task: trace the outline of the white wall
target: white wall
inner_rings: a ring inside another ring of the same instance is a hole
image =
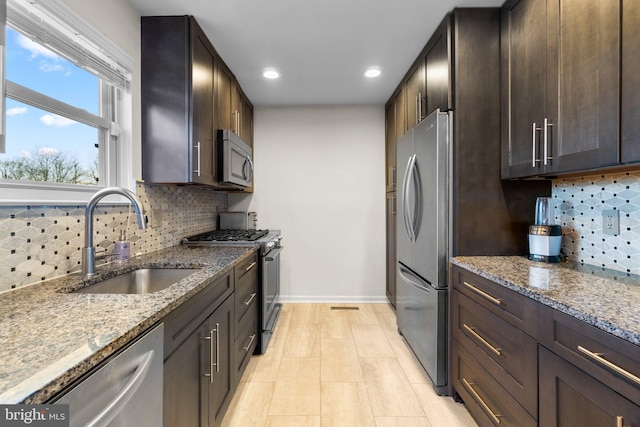
[[[255,190],[253,195],[229,195],[229,210],[257,211],[259,228],[281,229],[284,237],[281,264],[281,299],[286,302],[312,301],[349,302],[385,301],[385,243],[384,106],[323,106],[315,107],[256,108],[254,119]]]

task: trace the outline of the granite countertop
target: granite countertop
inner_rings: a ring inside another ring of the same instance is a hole
[[[189,247],[178,246],[133,258],[124,266],[110,265],[98,268],[98,275],[89,281],[82,281],[81,274],[77,273],[28,286],[0,294],[0,404],[27,403],[44,403],[55,394],[155,324],[173,310],[255,251],[256,247]],[[154,267],[203,268],[164,290],[150,294],[136,295],[67,293],[70,291],[131,270]]]
[[[598,328],[640,346],[640,278],[636,276],[629,276],[624,273],[568,262],[549,264],[531,261],[524,257],[510,256],[474,256],[451,258],[452,263],[546,305],[584,321]]]

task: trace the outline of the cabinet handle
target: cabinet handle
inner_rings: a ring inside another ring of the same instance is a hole
[[[201,144],[199,141],[196,146],[197,152],[197,168],[194,172],[196,173],[199,178],[201,174]]]
[[[219,323],[216,323],[216,328],[209,332],[212,334],[215,333],[215,341],[216,345],[215,358],[215,362],[212,366],[212,370],[213,370],[213,366],[215,366],[215,370],[217,374],[219,371],[219,350],[220,346],[219,345]]]
[[[203,337],[201,338],[204,340],[208,340],[210,345],[210,373],[208,373],[202,374],[206,377],[209,377],[210,383],[213,383],[213,374],[214,366],[217,364],[213,362],[214,346],[214,332],[218,332],[214,329],[209,331],[209,336]],[[216,337],[216,348],[218,343],[218,342]]]
[[[419,108],[418,104],[419,100],[419,95],[416,95],[415,98],[415,124],[417,125],[419,122]]]
[[[247,346],[243,347],[243,349],[246,353],[248,351],[254,341],[256,337],[256,334],[252,334],[254,335],[251,335],[249,343],[248,342]]]
[[[473,285],[465,281],[464,280],[463,284],[472,291],[480,296],[497,305],[502,305],[502,301],[501,300],[496,298],[485,292]]]
[[[418,95],[418,123],[420,123],[421,122],[423,118],[422,105],[422,100],[423,98],[421,92],[419,92]]]
[[[536,159],[536,132],[541,130],[541,128],[537,127],[537,125],[534,121],[532,128],[532,167],[535,168],[537,162],[540,162],[540,159]]]
[[[397,200],[395,195],[394,194],[391,198],[392,208],[392,215],[395,216],[397,212],[395,211],[397,210],[396,207]]]
[[[623,417],[621,416],[617,416],[616,419],[616,427],[624,427],[623,422]]]
[[[621,375],[627,379],[633,382],[637,385],[640,385],[640,378],[604,358],[601,354],[593,352],[581,346],[578,346],[578,350],[596,362],[617,373]]]
[[[256,297],[257,293],[255,292],[251,294],[248,300],[243,303],[247,306],[249,306],[255,297]]]
[[[470,327],[466,324],[463,324],[463,328],[473,335],[473,336],[488,348],[495,354],[498,356],[501,356],[501,349],[497,348],[487,341],[486,339],[476,332],[475,328]]]
[[[499,414],[495,414],[479,395],[473,387],[474,383],[470,383],[464,378],[462,378],[462,382],[466,389],[471,393],[473,398],[480,404],[483,409],[490,417],[495,424],[502,424],[499,418],[500,416]]]
[[[548,161],[553,159],[551,158],[553,157],[548,156],[548,132],[549,127],[553,126],[552,124],[548,122],[548,118],[545,117],[543,125],[544,129],[543,138],[543,152],[544,158],[543,163],[545,166],[548,165]]]
[[[245,267],[245,272],[247,272],[253,268],[256,264],[255,260],[254,262],[252,262],[246,269]]]

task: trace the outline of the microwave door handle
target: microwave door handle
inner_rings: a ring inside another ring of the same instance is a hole
[[[243,172],[247,181],[251,181],[253,174],[254,170],[254,166],[252,161],[250,157],[246,155],[245,160],[245,168],[248,164],[248,173],[243,171]]]

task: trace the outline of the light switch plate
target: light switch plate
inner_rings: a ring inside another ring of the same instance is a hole
[[[617,235],[620,233],[619,214],[619,210],[603,210],[602,214],[603,218],[602,217],[603,223],[603,233],[610,235]]]

